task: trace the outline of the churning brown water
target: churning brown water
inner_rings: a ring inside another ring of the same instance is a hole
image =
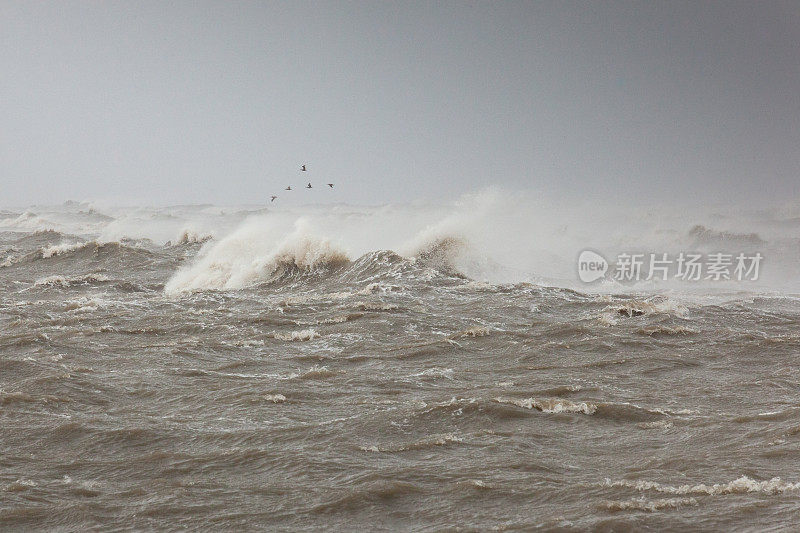
[[[51,231],[2,233],[0,286],[0,525],[3,529],[110,530],[363,530],[625,530],[658,529],[717,530],[788,528],[800,518],[800,433],[798,300],[789,296],[741,294],[703,298],[633,294],[596,295],[526,283],[488,284],[471,280],[448,267],[447,256],[454,243],[443,241],[410,259],[385,250],[351,258],[327,250],[274,255],[259,282],[207,290],[170,290],[178,272],[197,262],[201,245],[190,238],[165,246],[143,241],[102,242]],[[209,263],[207,276],[224,267]]]

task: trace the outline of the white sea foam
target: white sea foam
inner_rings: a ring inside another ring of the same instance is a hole
[[[494,400],[500,403],[510,404],[529,409],[536,409],[545,413],[549,413],[553,414],[560,413],[580,413],[588,415],[594,414],[597,409],[597,405],[586,402],[573,402],[569,400],[558,398],[540,399],[532,398],[522,399],[500,398]]]
[[[606,487],[623,487],[630,488],[640,491],[652,491],[677,495],[702,495],[719,495],[753,493],[777,494],[800,489],[800,483],[785,482],[778,477],[774,477],[768,480],[759,481],[743,476],[727,483],[684,485],[674,486],[661,484],[656,482],[639,480],[640,481],[618,480],[614,481],[607,479],[602,483]]]
[[[304,330],[285,332],[276,332],[272,334],[275,339],[287,341],[308,341],[320,337],[320,335],[315,329],[304,329]]]
[[[286,401],[286,397],[284,395],[280,394],[268,394],[263,397],[265,401],[271,402],[274,403],[282,403]]]
[[[91,244],[90,242],[83,242],[71,243],[67,242],[43,248],[41,252],[43,258],[49,258],[74,251],[81,250]]]
[[[452,379],[454,371],[452,368],[447,368],[433,367],[424,370],[420,372],[413,374],[412,377],[423,377],[440,378]]]
[[[672,498],[649,500],[643,497],[620,501],[610,501],[604,502],[603,507],[610,511],[639,511],[654,512],[665,509],[675,509],[686,506],[695,506],[699,504],[696,498]]]
[[[49,286],[68,287],[76,285],[105,282],[110,281],[110,278],[102,274],[89,274],[78,276],[68,276],[54,275],[38,279],[34,282],[34,286]]]
[[[85,313],[97,311],[98,309],[106,307],[109,303],[104,299],[97,296],[86,296],[74,299],[67,300],[64,305],[64,310],[75,313]]]
[[[475,326],[465,330],[461,332],[456,335],[458,337],[484,337],[490,335],[490,329],[485,327],[479,326]]]

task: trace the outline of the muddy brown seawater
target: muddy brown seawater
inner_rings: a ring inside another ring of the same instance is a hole
[[[5,530],[391,530],[714,530],[782,528],[800,518],[800,405],[799,401],[800,307],[792,297],[737,295],[702,303],[661,295],[595,295],[537,285],[477,283],[434,261],[407,259],[385,250],[349,260],[282,265],[266,282],[235,290],[206,290],[167,294],[164,287],[177,271],[193,261],[203,243],[188,238],[166,247],[143,241],[101,243],[55,232],[6,232],[0,242],[0,527]]]

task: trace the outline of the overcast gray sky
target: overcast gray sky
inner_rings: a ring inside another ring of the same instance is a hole
[[[800,196],[800,2],[160,2],[41,2],[1,0],[0,5],[0,204],[59,203],[67,199],[111,199],[129,203],[254,203],[289,183],[301,184],[297,165],[308,162],[311,180],[338,183],[329,197],[315,190],[311,199],[366,203],[451,198],[489,184],[539,190],[546,194],[655,201],[778,201]]]

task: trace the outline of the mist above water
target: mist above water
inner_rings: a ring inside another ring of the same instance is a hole
[[[353,261],[366,254],[387,249],[410,259],[433,249],[445,254],[449,265],[468,278],[495,283],[533,282],[595,291],[646,290],[702,291],[706,290],[793,291],[798,290],[800,210],[789,205],[761,210],[727,207],[686,209],[663,204],[650,207],[554,202],[532,192],[512,192],[491,188],[442,204],[402,204],[366,207],[337,205],[245,207],[185,206],[157,208],[122,208],[94,206],[90,203],[70,203],[57,207],[34,207],[22,212],[1,212],[0,229],[11,231],[40,231],[50,229],[103,242],[144,239],[157,244],[195,242],[203,244],[196,258],[176,272],[165,287],[168,294],[209,289],[239,289],[266,282],[288,263],[302,270]],[[579,284],[576,273],[578,253],[587,249],[596,250],[611,261],[620,253],[664,254],[730,252],[761,253],[765,259],[758,281],[701,282],[644,282],[624,285],[611,281],[590,285]]]

